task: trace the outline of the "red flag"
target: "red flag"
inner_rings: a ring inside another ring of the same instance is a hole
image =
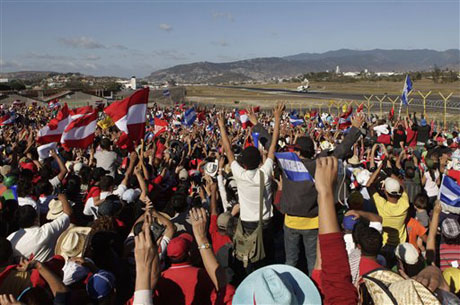
[[[146,118],[146,114],[149,92],[149,87],[137,91],[130,96],[120,101],[116,101],[104,109],[104,111],[114,122],[119,129],[127,134],[132,141],[137,142],[144,138]]]
[[[257,107],[253,107],[253,112],[256,113],[260,112],[260,106],[255,106]]]
[[[389,120],[391,120],[394,116],[394,107],[392,107],[389,114]]]
[[[243,129],[247,129],[245,128],[252,126],[251,121],[250,123],[249,117],[246,110],[240,110],[239,113],[239,118],[242,125]]]
[[[363,103],[361,103],[357,109],[357,111],[358,113],[362,111],[363,111]]]
[[[155,137],[164,132],[165,132],[169,124],[168,123],[166,120],[163,120],[156,118],[154,120],[154,133]]]
[[[97,110],[92,112],[92,113],[80,116],[80,117],[75,119],[68,125],[63,133],[61,138],[61,142],[64,148],[68,149],[73,147],[80,148],[87,148],[94,140],[95,132],[97,124],[98,114]]]
[[[68,124],[71,122],[71,117],[70,117],[67,104],[66,103],[62,109],[59,112],[56,117],[49,122],[48,125],[39,130],[37,142],[40,144],[44,144],[54,142],[60,142],[61,137]]]
[[[86,114],[91,114],[94,110],[92,106],[82,106],[84,107],[75,108],[70,110],[69,112],[72,117],[72,119],[75,119],[80,117]]]

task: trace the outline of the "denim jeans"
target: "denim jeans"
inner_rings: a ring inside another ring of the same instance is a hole
[[[312,272],[316,261],[316,248],[318,233],[318,229],[304,230],[300,230],[294,229],[284,226],[284,239],[286,260],[286,264],[296,267],[299,260],[300,246],[300,242],[303,242],[304,247],[305,251],[305,257],[307,261],[309,276]]]

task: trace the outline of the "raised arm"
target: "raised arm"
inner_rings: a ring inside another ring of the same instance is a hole
[[[57,154],[55,150],[54,149],[50,151],[51,156],[55,159],[59,166],[60,171],[58,175],[57,176],[59,180],[59,181],[63,181],[64,178],[67,173],[67,169],[65,166],[65,165],[61,159]]]
[[[426,244],[427,256],[427,260],[433,262],[435,261],[436,245],[436,240],[437,230],[439,223],[440,214],[442,210],[441,206],[440,201],[437,200],[434,207],[433,212],[432,218],[430,223],[429,228],[428,236]]]
[[[283,103],[279,103],[281,104],[276,105],[273,111],[273,113],[275,118],[275,122],[274,131],[272,136],[272,140],[269,148],[267,157],[273,160],[275,159],[275,153],[276,147],[278,140],[280,129],[281,116],[283,112],[285,106]]]
[[[223,115],[223,113],[220,113],[217,115],[219,128],[221,133],[222,143],[223,147],[228,159],[230,164],[235,160],[235,158],[232,150],[230,141],[226,130],[225,123]]]

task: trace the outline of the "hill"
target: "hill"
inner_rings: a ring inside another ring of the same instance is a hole
[[[222,63],[202,62],[180,65],[156,71],[146,78],[151,81],[162,82],[172,79],[179,82],[203,83],[208,82],[223,82],[249,80],[264,80],[272,78],[282,78],[295,76],[309,72],[330,71],[339,66],[342,71],[361,71],[365,69],[372,71],[393,71],[398,72],[431,70],[435,65],[443,69],[447,68],[460,70],[460,50],[452,49],[444,51],[438,51],[425,49],[411,50],[387,50],[377,49],[364,51],[344,49],[321,53],[304,53],[283,57],[277,57],[259,58]]]

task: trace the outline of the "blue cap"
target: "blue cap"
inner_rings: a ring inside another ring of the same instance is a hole
[[[344,216],[343,221],[343,226],[345,230],[352,231],[354,227],[354,226],[357,222],[358,221],[353,218],[356,216],[350,215],[348,216]]]
[[[91,299],[101,299],[109,295],[115,286],[115,276],[110,272],[104,270],[100,270],[91,276],[88,281],[86,288],[88,294]]]
[[[421,119],[421,126],[426,126],[427,124],[427,123],[426,119]]]
[[[265,304],[288,305],[295,304],[299,305],[306,304],[321,304],[321,298],[317,288],[311,279],[297,268],[287,265],[270,265],[259,269],[251,273],[238,287],[235,292],[233,299],[232,304]]]

